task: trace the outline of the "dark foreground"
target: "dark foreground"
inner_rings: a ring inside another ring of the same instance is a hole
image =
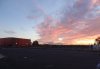
[[[96,69],[96,65],[100,62],[100,57],[99,52],[95,52],[89,51],[78,50],[63,48],[2,48],[4,49],[0,49],[0,54],[4,55],[6,57],[0,58],[0,69]]]

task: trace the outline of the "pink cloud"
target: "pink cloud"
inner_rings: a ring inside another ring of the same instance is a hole
[[[70,8],[69,7],[69,11],[68,12],[67,9],[65,13],[60,13],[63,14],[63,18],[62,16],[61,20],[56,20],[50,16],[47,16],[41,24],[40,23],[38,27],[37,25],[37,31],[41,38],[41,39],[38,40],[43,43],[50,42],[56,43],[60,41],[58,39],[61,38],[63,39],[61,42],[65,44],[73,44],[75,39],[84,38],[93,37],[97,35],[97,37],[100,33],[100,17],[98,16],[95,17],[93,16],[89,18],[90,17],[87,17],[90,12],[94,11],[94,7],[95,9],[98,3],[99,2],[100,2],[99,0],[77,0],[75,4]],[[93,15],[95,15],[93,14],[97,12],[95,12],[90,14]]]

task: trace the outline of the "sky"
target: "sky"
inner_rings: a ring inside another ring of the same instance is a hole
[[[0,0],[0,38],[10,37],[14,37],[31,39],[32,41],[37,40],[40,42],[38,43],[58,44],[93,44],[95,39],[100,36],[100,0]]]

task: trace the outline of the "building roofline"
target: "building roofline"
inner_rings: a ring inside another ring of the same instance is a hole
[[[1,39],[9,39],[7,38],[12,39],[26,39],[28,38],[23,38],[11,37],[3,37],[5,38],[0,38]],[[30,40],[29,38],[28,40]]]

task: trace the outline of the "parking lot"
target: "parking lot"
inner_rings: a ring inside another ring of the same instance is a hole
[[[70,50],[66,48],[2,48],[4,49],[0,49],[0,56],[1,54],[0,58],[1,56],[0,61],[0,69],[96,69],[97,63],[98,65],[100,58],[99,60],[100,56],[98,52],[97,52],[76,50]]]

